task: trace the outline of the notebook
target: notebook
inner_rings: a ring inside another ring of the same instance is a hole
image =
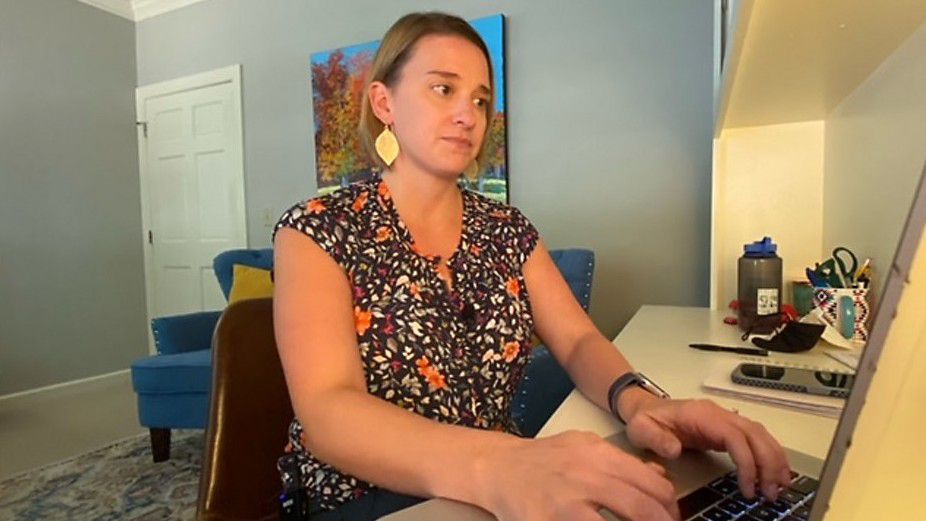
[[[926,256],[926,247],[920,243],[926,217],[926,164],[898,245],[872,326],[870,337],[860,360],[853,388],[845,403],[827,459],[823,460],[786,448],[792,469],[796,471],[791,485],[779,503],[746,506],[733,481],[734,465],[725,453],[684,451],[681,457],[672,461],[662,460],[651,453],[645,454],[631,446],[623,432],[606,439],[623,449],[649,460],[654,460],[665,466],[679,494],[679,503],[684,513],[684,519],[695,520],[755,519],[774,521],[796,520],[821,521],[826,512],[854,433],[859,425],[859,416],[874,378],[891,378],[895,375],[875,373],[889,333],[894,324],[897,309],[908,280],[916,253]],[[438,498],[383,518],[392,521],[420,521],[437,519],[449,521],[492,520],[492,515],[474,506]],[[878,454],[861,454],[858,447],[852,458],[875,458]],[[601,515],[610,521],[618,518],[603,509]]]
[[[830,367],[823,367],[770,360],[745,359],[739,360],[717,360],[712,367],[710,372],[703,382],[702,387],[707,393],[740,399],[751,400],[771,405],[784,407],[829,417],[838,417],[841,413],[845,404],[845,399],[794,392],[736,384],[731,379],[731,373],[739,363],[755,363],[783,367],[790,367],[830,372],[841,372],[852,373],[848,371],[838,371]]]

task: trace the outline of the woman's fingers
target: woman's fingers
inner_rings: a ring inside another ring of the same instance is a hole
[[[636,415],[626,430],[631,441],[636,446],[650,449],[664,457],[670,458],[675,457],[681,452],[682,444],[691,448],[702,449],[727,450],[737,466],[739,486],[745,495],[752,497],[757,493],[756,480],[760,482],[762,494],[771,499],[776,499],[780,488],[790,483],[790,469],[785,451],[764,426],[723,408],[709,400],[690,400],[686,401],[667,401],[661,406]]]
[[[635,446],[649,449],[667,459],[675,459],[681,454],[682,445],[679,439],[669,429],[662,426],[651,416],[644,414],[634,419],[628,427],[627,432],[629,439]]]
[[[667,473],[666,468],[661,465],[657,463],[653,462],[646,462],[646,465],[652,470],[661,476],[666,477]]]
[[[779,488],[789,485],[790,480],[790,469],[785,451],[780,445],[762,425],[744,418],[737,417],[736,422],[744,432],[756,462],[763,495],[770,499],[776,500]]]
[[[615,499],[615,489],[622,490],[625,485],[635,490],[634,495],[643,495],[658,506],[658,511],[666,513],[673,519],[678,519],[677,495],[674,486],[666,477],[666,469],[656,463],[643,461],[605,441],[590,453],[592,460],[588,463],[605,477],[604,488],[591,487],[598,492],[594,499],[603,507],[613,509],[615,500],[625,500],[624,496],[619,493]],[[635,513],[652,511],[649,504],[638,499],[626,507],[631,510],[628,519],[637,519],[631,516]]]
[[[790,479],[789,468],[784,450],[762,425],[717,407],[723,418],[716,418],[715,425],[726,449],[730,454],[737,466],[739,485],[745,496],[752,497],[756,492],[756,481],[760,481],[761,491],[764,496],[773,500],[777,498],[780,487],[787,485]]]
[[[597,454],[591,454],[595,462],[602,473],[612,479],[620,480],[629,484],[659,502],[666,505],[675,503],[676,497],[674,486],[666,477],[664,468],[655,463],[649,464],[623,451],[606,441],[602,441],[602,445],[596,448]]]
[[[605,518],[597,511],[599,510],[590,504],[586,506],[588,507],[582,509],[582,511],[575,513],[570,513],[569,519],[575,519],[578,521],[603,521]]]
[[[574,453],[578,458],[573,475],[576,484],[589,501],[629,519],[677,519],[677,504],[675,488],[667,478],[665,469],[657,463],[646,463],[597,436],[586,433],[577,433],[571,438],[582,447],[574,447]]]
[[[745,496],[751,498],[756,494],[755,484],[757,476],[757,469],[754,455],[745,434],[730,421],[717,427],[724,446],[737,466],[738,480],[740,488]]]
[[[679,520],[679,516],[676,505],[674,510],[626,482],[618,480],[613,480],[596,489],[593,500],[597,504],[624,519],[646,521],[652,520],[665,521]]]

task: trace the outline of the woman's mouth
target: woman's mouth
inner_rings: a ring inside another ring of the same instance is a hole
[[[470,149],[474,146],[471,140],[463,137],[444,137],[443,140],[446,141],[456,148],[465,149]]]

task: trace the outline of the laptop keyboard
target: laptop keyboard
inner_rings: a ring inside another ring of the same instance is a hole
[[[780,492],[776,502],[769,501],[759,496],[751,500],[745,498],[740,492],[736,477],[736,470],[726,475],[680,499],[679,503],[682,519],[696,521],[807,521],[818,484],[816,479],[793,472],[791,485]]]

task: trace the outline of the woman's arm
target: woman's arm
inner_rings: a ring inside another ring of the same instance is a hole
[[[620,395],[617,406],[621,417],[627,421],[627,434],[636,446],[650,449],[667,458],[676,458],[684,447],[703,450],[727,450],[737,465],[740,488],[749,498],[755,493],[755,481],[760,480],[764,496],[775,499],[779,487],[790,483],[789,467],[784,450],[763,426],[724,409],[709,400],[662,400],[637,387],[631,387]],[[542,243],[539,243],[523,267],[524,274],[538,334],[586,397],[605,410],[610,410],[607,394],[609,387],[618,376],[632,370],[628,362],[597,329],[575,299]]]
[[[582,394],[605,411],[611,410],[606,398],[609,388],[617,376],[634,370],[626,358],[603,336],[577,301],[542,242],[539,242],[523,269],[537,333],[560,364],[567,372]],[[618,405],[622,418],[630,418],[641,401],[656,399],[652,395],[641,389],[631,388],[621,394]]]

